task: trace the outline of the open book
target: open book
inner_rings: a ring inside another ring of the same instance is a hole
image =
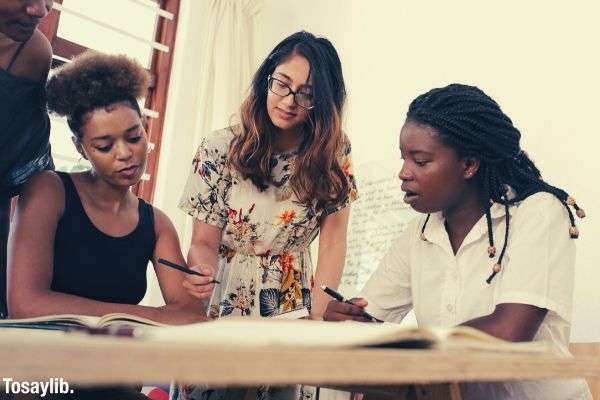
[[[18,319],[0,319],[0,328],[19,328],[68,330],[69,327],[75,326],[79,326],[91,328],[97,328],[115,325],[140,325],[167,326],[158,322],[146,318],[122,313],[112,313],[100,317],[70,314],[42,316],[38,317]]]
[[[92,328],[98,328],[119,325],[146,325],[164,327],[173,325],[160,323],[143,317],[122,313],[112,313],[99,317],[83,315],[70,314],[50,315],[37,317],[17,319],[0,319],[0,328],[22,328],[41,329],[68,330],[69,327],[78,326]],[[274,317],[280,319],[297,319],[309,316],[309,312],[305,307],[292,311],[280,314]],[[198,327],[198,324],[193,325]]]
[[[149,328],[144,336],[150,340],[177,340],[182,342],[201,343],[202,345],[279,346],[334,347],[374,347],[397,348],[436,348],[448,350],[465,350],[547,352],[552,350],[546,342],[529,342],[513,343],[499,339],[473,328],[463,326],[448,328],[404,328],[398,324],[386,323],[379,324],[348,321],[344,322],[330,322],[307,320],[287,320],[267,318],[259,318],[229,317],[210,322],[181,326],[156,329]]]
[[[514,352],[548,352],[553,350],[550,343],[537,341],[513,343],[502,340],[473,328],[462,326],[446,328],[407,328],[391,323],[361,323],[352,321],[338,322],[329,322],[299,319],[275,318],[226,317],[213,321],[178,326],[166,325],[144,318],[126,314],[115,313],[99,317],[76,315],[56,315],[22,319],[12,319],[0,320],[0,328],[6,327],[67,330],[70,326],[80,326],[92,328],[129,325],[139,326],[146,325],[140,337],[144,340],[196,343],[208,346],[256,346],[345,347],[414,348],[434,348],[448,350],[472,350]],[[292,316],[296,318],[304,316],[304,312],[300,311]]]

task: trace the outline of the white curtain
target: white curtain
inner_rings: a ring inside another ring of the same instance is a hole
[[[255,69],[254,40],[254,27],[256,18],[263,5],[264,0],[184,0],[181,4],[177,36],[161,150],[161,158],[158,170],[154,204],[169,215],[179,234],[184,256],[187,252],[191,235],[192,219],[178,209],[179,197],[184,187],[194,150],[200,142],[201,138],[212,130],[227,126],[237,111],[246,94]],[[142,304],[149,305],[164,304],[155,274],[150,267],[148,274],[148,289]]]
[[[200,70],[200,81],[198,102],[196,108],[198,115],[193,143],[196,148],[204,136],[213,130],[225,127],[231,122],[237,113],[241,103],[247,94],[255,67],[254,42],[254,27],[255,19],[263,6],[264,0],[209,0],[208,14],[204,31],[201,40],[201,53],[203,57]],[[188,219],[181,239],[183,244],[190,243],[192,220]]]

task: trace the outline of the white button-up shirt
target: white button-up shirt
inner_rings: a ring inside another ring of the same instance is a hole
[[[392,322],[400,322],[409,311],[414,308],[417,323],[421,326],[449,327],[492,313],[497,305],[503,303],[518,303],[531,305],[549,310],[533,340],[551,341],[559,351],[568,354],[575,261],[575,243],[569,236],[569,221],[565,207],[551,194],[537,193],[509,209],[510,218],[508,243],[501,270],[490,284],[485,283],[500,254],[505,238],[505,207],[497,203],[491,207],[492,225],[496,254],[492,260],[488,255],[487,223],[484,215],[473,227],[454,255],[441,213],[432,214],[424,232],[426,240],[421,240],[420,236],[425,217],[421,216],[412,221],[407,229],[386,255],[359,295],[368,300],[368,312],[381,319]],[[547,380],[497,383],[466,384],[463,390],[465,399],[565,400],[570,399],[592,399],[585,380]]]

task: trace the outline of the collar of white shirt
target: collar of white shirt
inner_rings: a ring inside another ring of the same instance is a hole
[[[451,254],[453,253],[449,242],[448,235],[444,226],[445,219],[442,214],[442,212],[436,212],[431,215],[424,232],[425,236],[428,241],[445,249]],[[466,246],[478,240],[488,232],[486,217],[485,213],[472,228],[461,244],[461,247]],[[493,220],[504,218],[506,214],[505,207],[503,204],[493,203],[490,209],[490,214]]]

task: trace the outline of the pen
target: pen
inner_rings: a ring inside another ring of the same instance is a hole
[[[164,259],[160,258],[159,257],[158,262],[162,264],[180,271],[189,274],[199,276],[206,277],[206,275],[180,265]],[[215,283],[219,284],[220,282],[216,280],[213,279],[210,283]]]
[[[344,302],[350,304],[354,304],[349,300],[345,299],[341,294],[334,290],[324,285],[320,287],[323,291],[333,298],[341,302]],[[377,322],[385,322],[371,315],[367,312],[363,310],[363,316]]]

